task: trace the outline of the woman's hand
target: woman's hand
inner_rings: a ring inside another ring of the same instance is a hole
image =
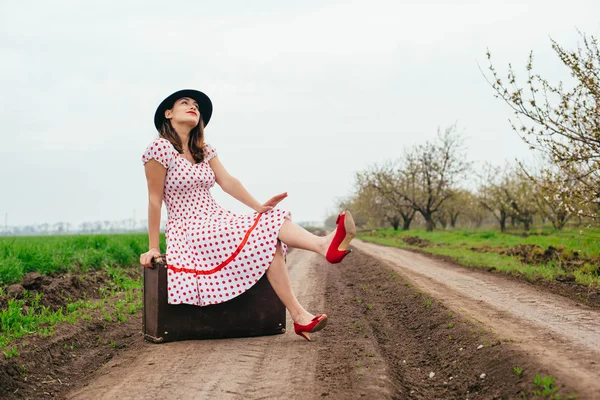
[[[148,252],[144,253],[140,256],[140,263],[145,267],[152,267],[152,259],[161,255],[160,250],[152,248]]]
[[[259,213],[263,213],[273,209],[278,203],[287,197],[287,192],[285,192],[271,198],[271,199],[266,202],[255,210]]]

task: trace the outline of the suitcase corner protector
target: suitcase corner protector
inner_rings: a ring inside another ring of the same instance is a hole
[[[156,337],[148,334],[144,334],[144,339],[153,343],[160,343],[164,342],[164,338],[162,337]]]

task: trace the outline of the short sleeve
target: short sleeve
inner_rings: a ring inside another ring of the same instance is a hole
[[[205,157],[207,161],[211,160],[214,157],[218,155],[216,149],[209,144],[207,143],[205,143],[204,149],[205,153]]]
[[[174,157],[175,150],[172,144],[166,139],[162,138],[158,138],[148,146],[142,156],[142,161],[144,164],[153,159],[157,161],[166,168],[168,169]]]

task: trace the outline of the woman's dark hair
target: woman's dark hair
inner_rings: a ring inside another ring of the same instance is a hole
[[[196,163],[200,163],[204,161],[205,155],[203,150],[204,144],[204,134],[202,116],[200,118],[198,125],[191,130],[189,134],[188,147]],[[159,131],[159,136],[170,141],[178,152],[182,155],[183,151],[181,140],[179,136],[172,126],[169,119],[165,118]]]

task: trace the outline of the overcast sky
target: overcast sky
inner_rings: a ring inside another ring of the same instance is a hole
[[[290,194],[279,206],[291,210],[294,221],[322,221],[337,199],[350,193],[355,173],[373,164],[397,157],[403,148],[434,138],[437,128],[456,123],[466,134],[470,160],[503,164],[507,159],[528,157],[528,150],[508,124],[510,113],[506,105],[494,98],[476,63],[487,66],[486,47],[490,49],[500,72],[511,61],[522,75],[529,50],[534,50],[539,71],[551,79],[569,79],[550,46],[550,36],[569,49],[578,46],[577,29],[597,36],[600,32],[600,4],[599,0],[545,1],[395,1],[273,1],[50,1],[0,0],[0,213],[8,213],[9,225],[106,220],[146,219],[147,192],[140,154],[157,135],[152,122],[155,108],[162,99],[175,90],[194,87],[210,95],[215,109],[205,139],[216,148],[223,164],[261,202],[284,190]],[[237,212],[253,212],[215,187],[212,193],[224,207]]]

